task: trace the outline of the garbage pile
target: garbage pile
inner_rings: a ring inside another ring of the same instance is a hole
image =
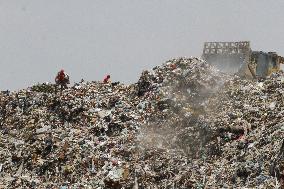
[[[54,85],[48,83],[35,85],[30,88],[14,92],[5,91],[0,94],[0,188],[106,188],[224,188],[247,187],[274,188],[281,185],[283,180],[283,155],[284,145],[282,141],[284,129],[283,118],[283,101],[284,83],[283,74],[279,73],[264,81],[248,81],[219,72],[198,58],[178,58],[167,61],[162,65],[143,72],[137,83],[129,85],[118,83],[88,82],[82,81],[69,88],[59,92]]]
[[[1,153],[0,157],[1,167],[1,182],[5,188],[25,187],[30,188],[48,188],[62,186],[62,187],[69,186],[81,188],[83,187],[98,188],[98,187],[111,188],[107,185],[121,185],[120,180],[128,181],[128,161],[132,160],[131,154],[136,145],[134,138],[138,130],[139,125],[143,123],[142,117],[131,98],[130,97],[131,87],[123,85],[112,85],[95,82],[86,83],[82,82],[77,84],[61,93],[54,93],[53,86],[45,84],[9,94],[1,94],[1,105],[3,114],[1,114]]]
[[[212,148],[211,155],[216,157],[210,164],[206,163],[207,171],[207,187],[230,188],[284,188],[284,162],[284,146],[284,75],[281,71],[262,81],[247,81],[234,78],[228,81],[223,88],[213,97],[207,101],[207,107],[206,112],[202,117],[204,123],[214,130],[212,133],[217,137],[213,140],[207,145]]]

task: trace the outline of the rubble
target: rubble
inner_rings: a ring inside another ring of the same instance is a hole
[[[178,58],[167,61],[162,65],[143,72],[137,83],[129,85],[119,83],[87,82],[83,81],[59,93],[55,85],[43,83],[15,92],[0,92],[0,186],[5,188],[132,188],[273,188],[283,186],[283,167],[284,97],[284,74],[280,72],[262,81],[250,81],[222,73],[197,58]]]

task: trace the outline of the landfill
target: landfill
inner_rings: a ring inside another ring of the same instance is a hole
[[[81,81],[60,92],[55,85],[48,83],[39,84],[15,92],[1,91],[0,96],[0,188],[93,188],[136,189],[145,188],[149,189],[226,188],[284,188],[284,74],[280,71],[265,79],[253,80],[246,80],[234,75],[225,74],[212,67],[201,59],[181,57],[169,60],[151,70],[144,70],[135,84],[126,85],[119,82],[105,83],[98,81]]]

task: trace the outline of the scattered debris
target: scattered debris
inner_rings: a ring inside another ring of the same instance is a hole
[[[284,78],[284,74],[280,72],[261,82],[244,80],[238,77],[222,73],[197,58],[176,58],[168,61],[164,64],[143,72],[138,82],[131,85],[124,85],[120,83],[96,82],[81,81],[70,88],[64,89],[61,94],[56,93],[55,86],[47,83],[36,85],[30,88],[16,92],[0,92],[0,186],[6,188],[50,188],[54,187],[67,188],[203,188],[276,188],[284,182],[283,146],[284,128]]]

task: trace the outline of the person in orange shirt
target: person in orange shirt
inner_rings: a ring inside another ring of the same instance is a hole
[[[110,79],[110,75],[108,75],[104,78],[103,83],[111,83]]]
[[[56,78],[55,76],[55,81],[56,85],[60,85],[61,89],[62,90],[68,87],[67,86],[69,83],[70,85],[69,75],[66,73],[65,73],[63,69],[58,72]]]

